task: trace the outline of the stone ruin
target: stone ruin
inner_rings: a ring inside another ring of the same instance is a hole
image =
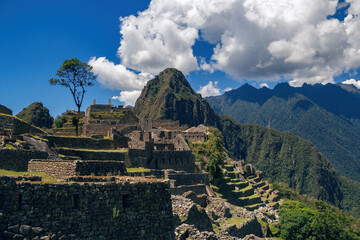
[[[153,179],[122,177],[115,177],[107,179],[101,179],[97,182],[74,182],[53,184],[41,182],[41,179],[22,178],[21,180],[2,176],[0,180],[0,239],[75,239],[79,240],[86,239],[111,239],[115,240],[138,239],[174,239],[174,227],[170,194],[168,181]]]
[[[240,227],[235,226],[223,228],[218,235],[211,232],[212,224],[218,224],[231,216],[216,217],[219,211],[215,209],[219,202],[210,186],[208,173],[202,173],[195,163],[195,159],[187,141],[203,142],[207,140],[207,127],[202,125],[190,128],[168,120],[153,121],[149,119],[138,119],[131,109],[120,106],[99,105],[95,103],[88,108],[84,118],[83,137],[41,135],[41,137],[30,135],[23,135],[16,124],[12,124],[11,139],[7,138],[5,142],[15,141],[17,149],[0,149],[0,168],[22,171],[44,172],[61,181],[57,183],[47,183],[36,177],[26,177],[16,178],[0,177],[0,239],[86,239],[90,237],[100,239],[174,239],[174,224],[178,226],[175,231],[176,237],[182,239],[186,236],[211,237],[208,239],[238,239],[231,236],[244,236],[257,230],[259,236],[266,236],[266,232],[253,216]],[[237,172],[236,166],[225,165],[225,174],[230,186],[235,188],[237,200],[248,205],[238,214],[234,208],[231,212],[232,216],[247,218],[248,210],[267,207],[279,198],[260,177],[245,166],[244,172]],[[126,172],[126,167],[141,167],[152,169],[148,172],[137,173],[138,177],[132,177],[136,174]],[[253,187],[245,190],[244,179],[236,179],[241,175],[245,176]],[[269,204],[265,205],[259,197],[253,198],[254,193],[262,195]],[[171,204],[172,199],[174,215],[180,216],[180,222],[173,218]],[[260,210],[255,217],[266,219]],[[185,211],[186,218],[181,218]]]

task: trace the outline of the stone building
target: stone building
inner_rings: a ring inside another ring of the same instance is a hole
[[[139,120],[135,113],[129,108],[125,108],[121,105],[117,106],[112,105],[109,100],[109,104],[94,104],[88,107],[84,118],[83,129],[83,136],[89,137],[93,135],[101,135],[109,137],[112,136],[112,128],[118,131],[130,126],[137,127],[139,124]]]

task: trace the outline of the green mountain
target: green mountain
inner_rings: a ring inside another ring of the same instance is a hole
[[[354,87],[347,85],[335,85],[331,84],[323,85],[318,84],[313,86],[305,84],[300,88],[291,87],[286,83],[279,84],[272,90],[266,88],[258,89],[246,84],[239,88],[226,93],[222,96],[210,97],[207,99],[216,112],[229,115],[237,121],[241,123],[254,123],[274,128],[283,131],[289,131],[294,134],[313,143],[327,158],[339,173],[349,178],[360,181],[360,132],[360,92]]]
[[[179,120],[180,124],[187,124],[191,126],[195,126],[201,124],[216,126],[217,124],[217,116],[206,100],[202,99],[200,95],[193,90],[190,85],[181,72],[175,69],[170,68],[163,71],[153,79],[149,81],[142,91],[141,96],[137,99],[134,110],[139,117],[148,117],[154,119],[164,119]]]
[[[223,133],[225,146],[230,156],[236,159],[243,159],[247,162],[253,163],[256,167],[264,172],[265,177],[271,180],[284,182],[300,193],[309,195],[319,199],[325,200],[339,206],[343,200],[343,195],[340,183],[340,178],[325,157],[308,141],[302,139],[288,132],[282,132],[253,124],[240,124],[226,116],[218,115],[200,95],[195,93],[181,72],[175,69],[166,69],[157,76],[146,85],[135,105],[134,109],[139,117],[150,117],[154,119],[167,119],[178,120],[183,124],[193,125],[204,124],[217,127]]]

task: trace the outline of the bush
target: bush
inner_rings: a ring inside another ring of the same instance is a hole
[[[25,108],[19,113],[16,116],[21,119],[31,124],[41,128],[51,128],[53,124],[54,119],[53,118],[49,113],[49,109],[48,109],[42,105],[44,104],[40,102],[35,102]]]
[[[280,233],[282,238],[289,240],[296,239],[309,239],[313,240],[317,239],[321,240],[352,239],[360,239],[359,232],[352,230],[348,221],[342,216],[334,211],[320,200],[315,203],[315,208],[310,207],[302,203],[295,201],[286,201],[280,208],[280,220],[281,228]]]

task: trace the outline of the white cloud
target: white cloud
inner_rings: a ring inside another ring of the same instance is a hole
[[[120,28],[121,38],[118,55],[121,60],[121,65],[116,65],[100,57],[92,61],[102,63],[101,67],[95,68],[101,78],[100,82],[106,86],[120,88],[124,90],[139,90],[149,78],[136,75],[132,70],[150,74],[156,74],[168,67],[176,67],[185,74],[194,71],[203,70],[211,72],[218,70],[222,71],[238,80],[246,79],[264,82],[264,80],[276,81],[280,79],[288,79],[293,86],[301,86],[304,82],[311,83],[332,83],[334,77],[343,73],[360,67],[360,0],[345,0],[350,6],[345,20],[341,22],[336,19],[329,18],[340,8],[344,7],[344,3],[339,5],[337,0],[178,0],[152,0],[148,8],[136,15],[120,18],[121,22]],[[193,50],[196,41],[206,41],[216,46],[210,60],[205,61],[204,56],[195,56]],[[123,79],[131,79],[128,83]]]
[[[120,96],[116,96],[112,97],[112,99],[116,99],[122,102],[127,106],[127,105],[134,106],[137,99],[140,95],[141,94],[141,90],[136,90],[132,91],[124,91],[120,92]]]
[[[147,82],[149,80],[153,78],[153,75],[147,73],[143,73],[137,74],[134,72],[129,70],[124,66],[120,64],[116,65],[112,62],[108,61],[105,57],[101,57],[97,58],[94,57],[87,63],[93,67],[93,72],[98,75],[97,80],[104,86],[111,89],[124,90],[126,91],[131,90],[141,90]]]
[[[224,88],[224,92],[227,92],[232,90],[233,89],[229,87],[225,89]]]
[[[208,84],[204,86],[200,86],[200,88],[198,92],[196,93],[199,93],[203,96],[201,97],[216,96],[221,95],[220,89],[217,86],[218,82],[216,80],[214,83],[211,81],[210,80]]]
[[[262,83],[261,82],[260,87],[264,87],[269,88],[269,85],[266,83]]]
[[[355,79],[351,79],[344,81],[341,83],[346,84],[353,85],[357,88],[360,89],[360,80],[356,81]]]

